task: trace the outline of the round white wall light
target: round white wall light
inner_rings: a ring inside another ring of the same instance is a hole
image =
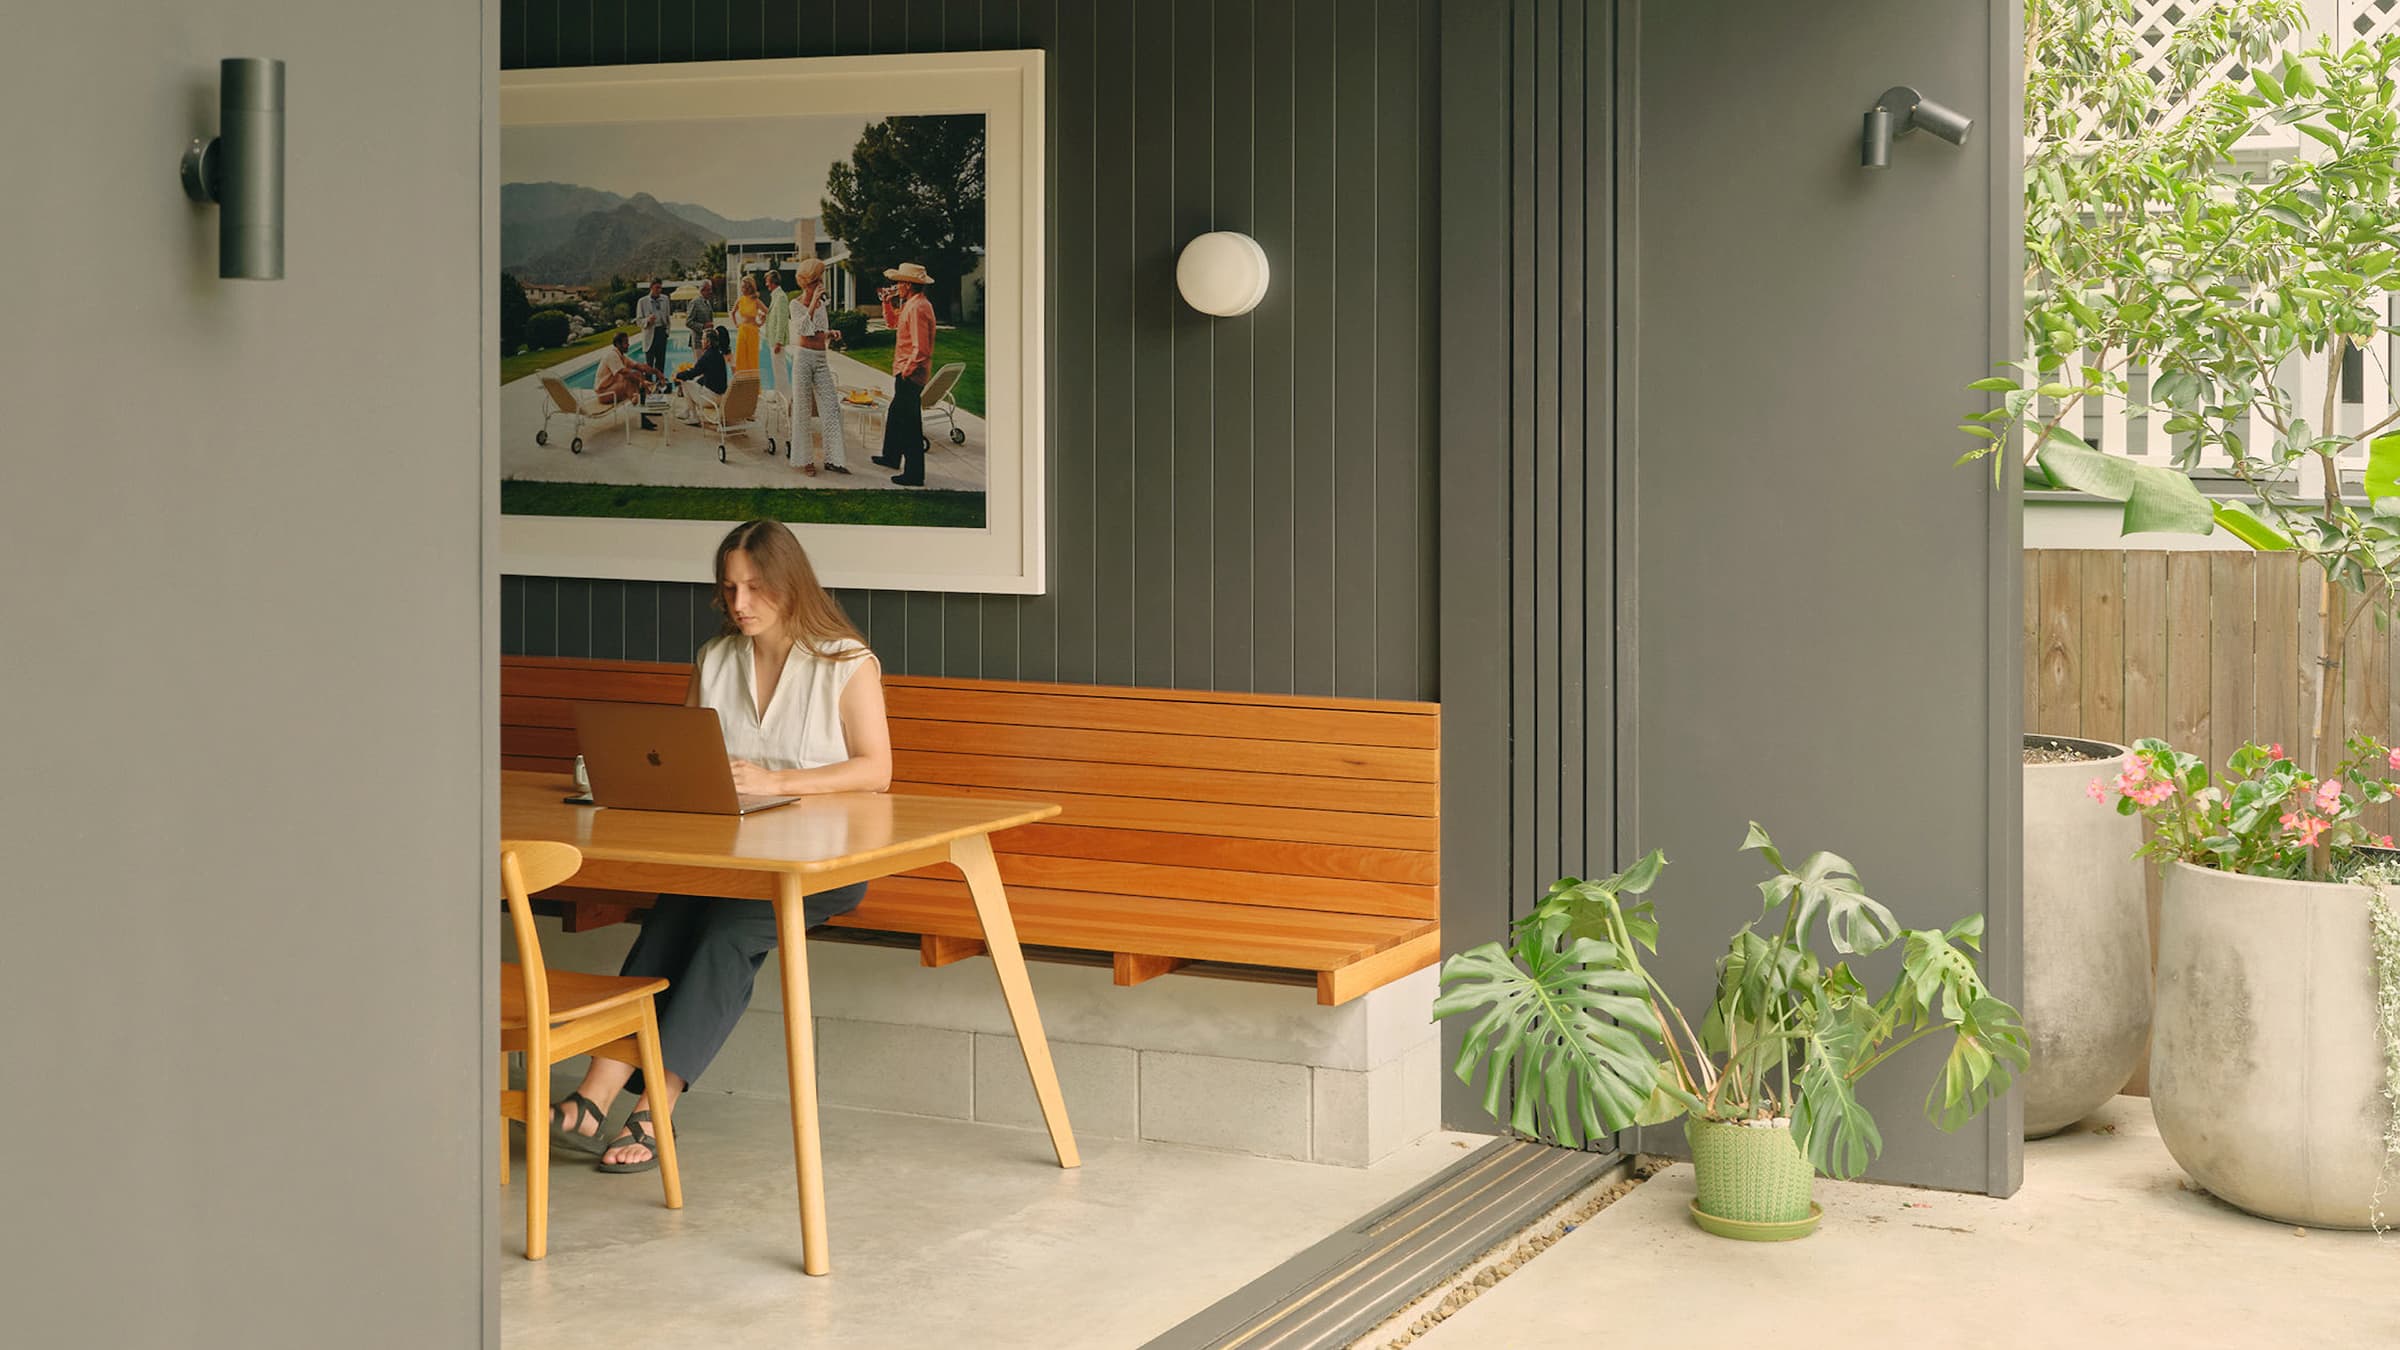
[[[1178,288],[1184,299],[1197,310],[1220,317],[1238,316],[1254,309],[1266,295],[1270,274],[1268,258],[1257,241],[1242,233],[1221,231],[1201,234],[1189,242],[1179,257],[1176,272]]]

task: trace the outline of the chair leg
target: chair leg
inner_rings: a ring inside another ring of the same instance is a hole
[[[526,1254],[528,1260],[541,1260],[546,1253],[550,1136],[547,1127],[535,1129],[529,1119],[525,1133],[528,1177],[526,1189],[527,1205]],[[546,1044],[537,1044],[526,1052],[526,1099],[530,1118],[537,1102],[546,1107],[550,1099],[549,1085],[550,1071]]]
[[[510,1134],[509,1127],[511,1118],[504,1109],[499,1116],[499,1164],[501,1185],[505,1187],[510,1184],[512,1175]],[[509,1056],[507,1052],[499,1054],[500,1091],[504,1100],[509,1090]],[[527,1126],[529,1135],[532,1127],[529,1119]]]
[[[672,1122],[673,1106],[667,1103],[664,1091],[665,1073],[658,1035],[654,999],[644,995],[641,1007],[641,1022],[636,1036],[645,1084],[652,1086],[651,1101],[652,1125],[656,1140],[666,1207],[677,1210],[684,1206]]]

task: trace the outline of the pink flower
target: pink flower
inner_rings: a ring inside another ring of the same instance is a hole
[[[2105,804],[2107,799],[2105,787],[2103,779],[2096,777],[2090,781],[2085,792],[2095,802]]]
[[[2387,763],[2390,769],[2396,772],[2400,772],[2400,747],[2396,747],[2387,752]]]
[[[2336,811],[2341,803],[2342,785],[2339,779],[2328,779],[2318,787],[2315,794],[2314,805],[2319,813],[2330,814]]]
[[[2376,836],[2374,841],[2376,846],[2387,849],[2395,848],[2393,837],[2388,834]]]
[[[2173,795],[2174,788],[2171,783],[2163,781],[2155,781],[2138,786],[2127,794],[2139,805],[2145,807],[2155,806],[2163,802]]]
[[[2269,746],[2269,752],[2272,759],[2279,761],[2286,758],[2285,749],[2279,741]],[[2400,768],[2400,764],[2395,764],[2395,768]],[[2395,754],[2400,754],[2397,750]]]
[[[2302,844],[2313,848],[2321,835],[2331,827],[2331,822],[2312,816],[2305,819],[2299,831]]]

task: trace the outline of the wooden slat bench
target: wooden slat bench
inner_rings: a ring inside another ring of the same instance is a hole
[[[1110,955],[1118,985],[1134,985],[1194,962],[1308,973],[1323,1004],[1340,1004],[1438,959],[1439,710],[1435,704],[886,676],[897,792],[1013,796],[1061,803],[1061,818],[994,837],[1022,943]],[[680,703],[690,678],[687,664],[507,657],[501,673],[503,766],[564,771],[575,756],[572,705],[580,701]],[[977,955],[979,929],[962,880],[931,868],[874,883],[860,908],[832,922],[844,928],[916,935],[927,966]],[[621,893],[552,891],[573,930],[624,919],[641,901]]]

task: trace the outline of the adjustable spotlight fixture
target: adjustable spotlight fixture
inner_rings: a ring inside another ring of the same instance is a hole
[[[1912,87],[1896,86],[1884,92],[1865,116],[1861,152],[1861,166],[1869,168],[1888,168],[1892,141],[1920,128],[1954,145],[1964,145],[1973,126],[1973,120],[1922,96]]]
[[[230,57],[220,63],[220,136],[213,140],[193,140],[183,155],[180,170],[185,191],[194,201],[221,205],[219,274],[221,278],[280,279],[284,276],[283,239],[284,220],[285,68],[281,60]]]

